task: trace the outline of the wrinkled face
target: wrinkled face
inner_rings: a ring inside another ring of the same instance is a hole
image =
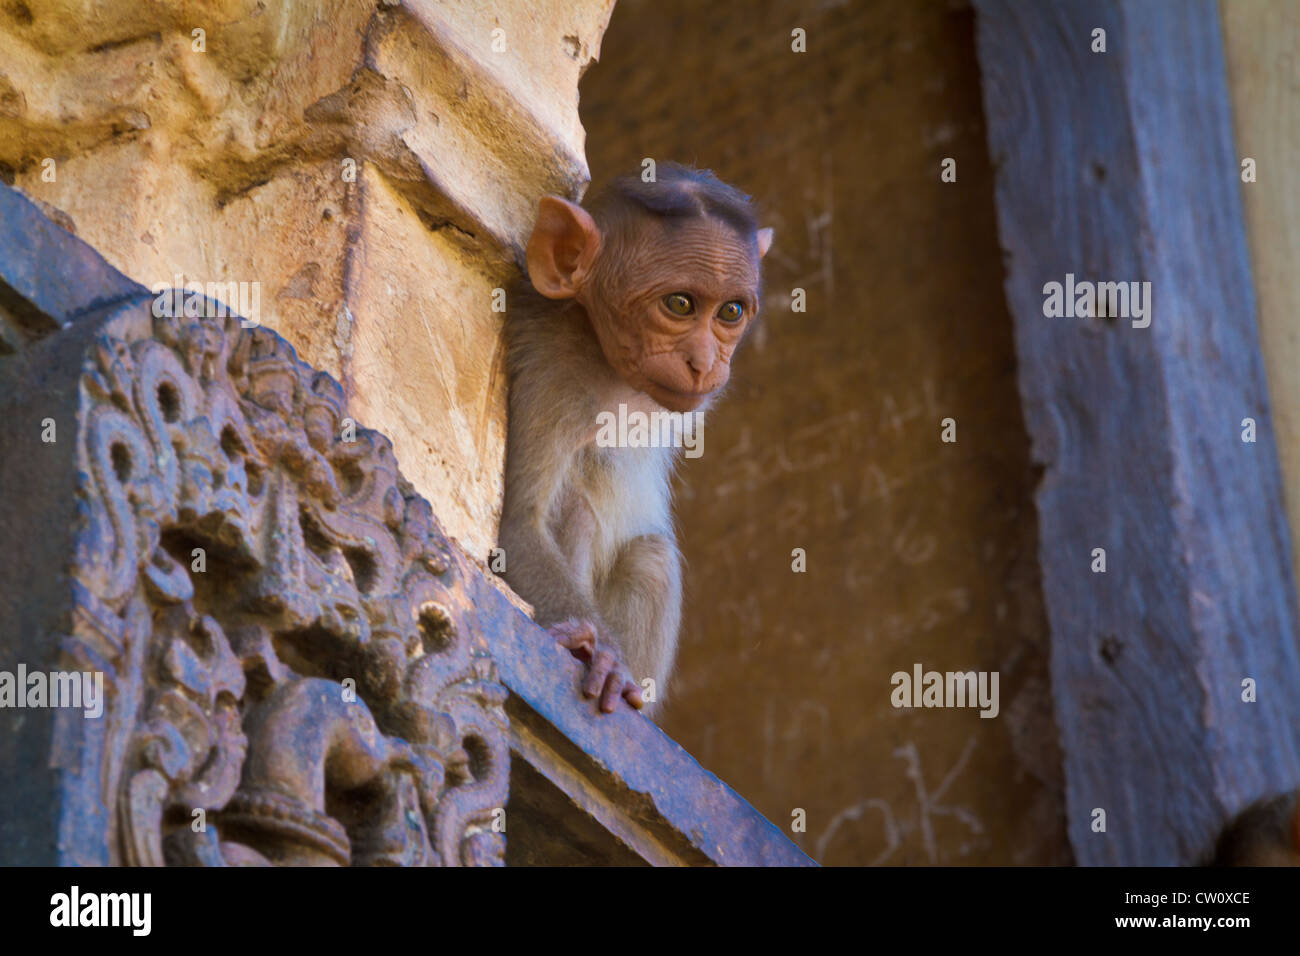
[[[617,262],[601,261],[590,285],[577,295],[591,319],[606,358],[627,384],[648,395],[666,409],[681,412],[694,410],[729,380],[731,355],[758,313],[759,254],[754,238],[740,236],[730,225],[709,218],[673,223],[651,220],[627,245]]]

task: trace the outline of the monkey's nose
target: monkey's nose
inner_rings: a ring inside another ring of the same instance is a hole
[[[701,368],[702,363],[688,359],[687,364],[692,388],[696,390],[702,390],[708,371],[707,367]]]
[[[701,349],[691,349],[685,353],[685,361],[694,378],[698,381],[711,369],[713,356],[709,351]]]

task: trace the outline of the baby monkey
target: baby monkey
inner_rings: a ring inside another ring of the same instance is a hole
[[[543,197],[527,248],[527,280],[510,302],[505,328],[510,389],[504,505],[500,533],[507,582],[534,607],[536,620],[587,667],[581,690],[608,714],[623,700],[635,708],[662,703],[676,652],[682,605],[681,563],[671,513],[671,478],[680,448],[629,441],[622,448],[600,439],[606,415],[682,426],[680,415],[701,416],[729,379],[731,356],[758,315],[761,260],[772,242],[772,229],[759,227],[747,196],[703,170],[663,162],[653,183],[634,175],[616,179],[585,208],[557,196]],[[653,679],[654,701],[646,700],[640,681]]]
[[[1300,803],[1296,790],[1256,802],[1245,809],[1225,827],[1216,844],[1213,855],[1212,866],[1300,866]]]

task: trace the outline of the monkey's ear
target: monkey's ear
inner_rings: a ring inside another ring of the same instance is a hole
[[[770,249],[774,236],[774,230],[770,227],[766,227],[758,230],[756,234],[760,258],[764,257]]]
[[[571,298],[578,294],[588,278],[601,245],[601,233],[593,218],[578,205],[556,196],[545,196],[540,201],[538,219],[528,242],[526,254],[529,277],[536,290],[544,296],[554,299]]]

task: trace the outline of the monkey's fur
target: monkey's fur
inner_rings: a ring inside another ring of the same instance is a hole
[[[1300,866],[1300,804],[1297,799],[1297,792],[1293,791],[1273,797],[1259,800],[1245,809],[1226,826],[1216,843],[1210,865],[1227,867],[1246,866]]]
[[[584,210],[554,196],[543,200],[528,251],[529,277],[510,299],[506,322],[507,362],[510,380],[505,499],[500,534],[507,582],[535,608],[535,619],[589,664],[584,693],[610,712],[620,697],[640,708],[642,679],[654,679],[655,702],[662,703],[676,652],[681,615],[682,575],[671,510],[671,480],[679,448],[597,446],[598,414],[627,405],[629,412],[703,411],[727,381],[731,354],[758,311],[759,261],[770,243],[772,231],[759,229],[746,196],[704,171],[663,163],[654,184],[630,176],[616,180]],[[682,316],[682,292],[695,314]],[[742,312],[744,321],[730,322],[734,306]]]

